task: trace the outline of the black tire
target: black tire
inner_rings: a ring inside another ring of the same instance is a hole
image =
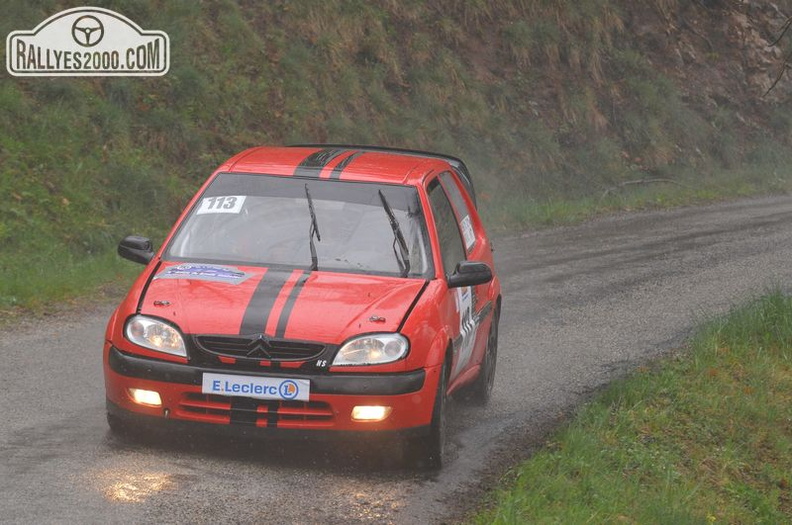
[[[444,362],[442,368],[435,399],[431,423],[428,436],[412,440],[407,443],[407,459],[409,463],[419,468],[424,468],[434,470],[441,468],[444,460],[447,436],[447,407],[448,397],[447,393],[448,367]]]
[[[497,308],[494,313],[488,337],[487,346],[479,374],[475,381],[466,388],[463,396],[463,400],[471,404],[484,406],[490,401],[493,387],[497,362],[498,333],[499,317],[499,311]]]

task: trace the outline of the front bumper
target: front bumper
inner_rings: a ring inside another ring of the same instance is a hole
[[[117,417],[136,415],[212,424],[285,430],[372,432],[398,431],[418,428],[429,426],[439,374],[439,366],[405,373],[379,374],[319,373],[215,369],[150,359],[125,353],[108,343],[105,349],[105,380],[108,405]],[[202,394],[201,387],[203,374],[210,372],[276,378],[307,379],[311,385],[309,401],[272,401],[243,397]],[[355,421],[351,416],[353,407],[361,405],[383,405],[391,408],[390,415],[381,422]],[[144,406],[133,402],[129,392],[130,388],[158,391],[162,400],[162,407]]]

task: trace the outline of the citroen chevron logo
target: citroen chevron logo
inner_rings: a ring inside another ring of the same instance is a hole
[[[260,357],[268,359],[271,359],[269,351],[271,347],[268,337],[264,334],[259,334],[248,346],[249,350],[245,357]]]

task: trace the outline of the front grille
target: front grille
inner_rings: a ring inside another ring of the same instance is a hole
[[[199,349],[216,356],[230,357],[236,359],[248,359],[278,361],[306,361],[318,358],[325,350],[324,344],[295,341],[275,340],[260,335],[248,336],[199,335],[194,337],[194,341]]]
[[[321,428],[333,426],[333,412],[329,404],[322,402],[313,402],[264,400],[197,393],[185,393],[179,401],[177,414],[187,419],[217,423],[231,423],[253,425],[261,427],[294,428]]]

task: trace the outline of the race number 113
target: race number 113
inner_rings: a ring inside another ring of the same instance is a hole
[[[215,213],[229,213],[236,214],[240,212],[247,196],[239,195],[237,196],[221,196],[207,197],[203,198],[197,211],[196,215]]]

